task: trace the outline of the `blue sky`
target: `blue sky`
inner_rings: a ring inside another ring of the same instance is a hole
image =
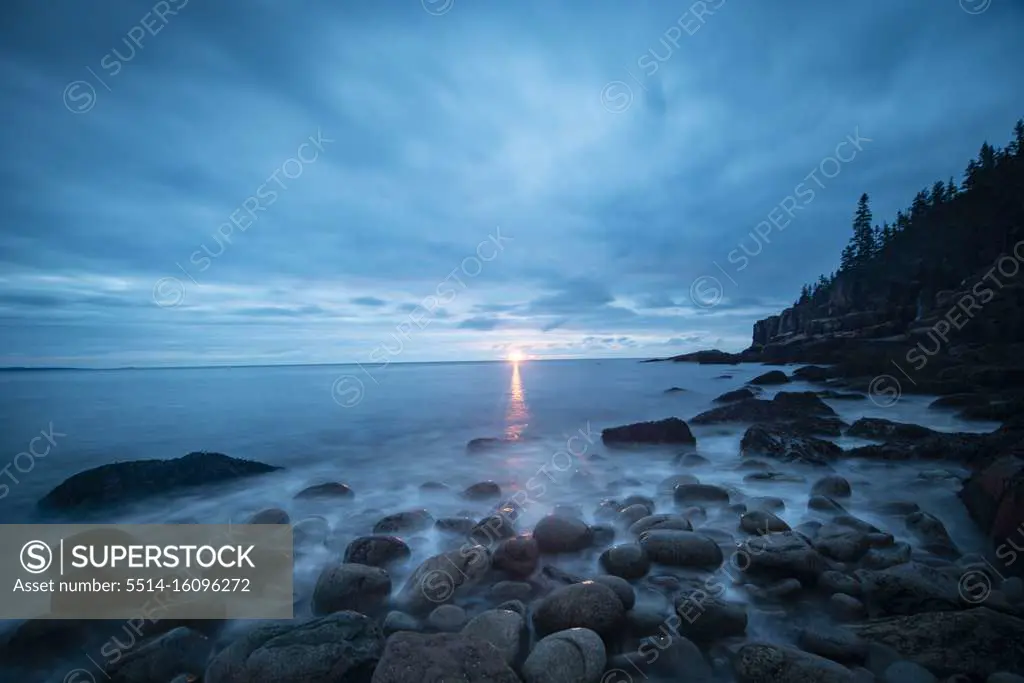
[[[0,226],[0,365],[94,366],[500,359],[514,347],[534,357],[662,356],[710,347],[737,350],[748,346],[752,323],[791,303],[802,284],[836,268],[859,193],[869,192],[877,219],[890,216],[933,180],[959,175],[983,140],[1005,145],[1015,120],[1024,114],[1024,45],[1018,40],[1024,6],[1009,0],[944,0],[751,3],[732,0],[669,2],[270,1],[16,2],[7,8],[0,51],[4,103],[3,220]]]

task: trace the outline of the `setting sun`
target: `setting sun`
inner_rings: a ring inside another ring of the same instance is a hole
[[[515,363],[525,360],[525,355],[521,351],[517,350],[512,350],[508,352],[506,359],[510,362]]]

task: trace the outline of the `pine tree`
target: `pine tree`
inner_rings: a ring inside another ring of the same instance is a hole
[[[936,181],[932,187],[930,198],[930,202],[933,207],[942,205],[946,200],[947,191],[944,181]]]
[[[853,223],[853,238],[854,260],[855,265],[862,265],[871,260],[875,252],[875,245],[874,232],[872,226],[872,215],[869,205],[869,197],[865,192],[859,199]]]
[[[1018,119],[1014,128],[1014,138],[1007,147],[1007,152],[1016,158],[1024,157],[1024,119]]]
[[[853,239],[845,246],[841,254],[841,259],[840,272],[847,272],[853,269],[856,264],[856,251],[853,240]]]
[[[948,181],[946,185],[945,202],[953,201],[959,193],[959,189],[955,183],[953,177],[951,176]]]

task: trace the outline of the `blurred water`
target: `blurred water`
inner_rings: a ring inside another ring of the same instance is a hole
[[[296,562],[297,614],[307,609],[313,581],[323,564],[337,558],[349,539],[369,532],[376,520],[388,513],[425,506],[436,518],[461,514],[483,517],[491,503],[469,503],[455,494],[464,487],[482,480],[495,480],[505,492],[530,491],[520,528],[529,528],[556,504],[578,505],[589,520],[599,500],[613,490],[654,496],[660,480],[687,470],[705,482],[731,487],[738,498],[771,494],[787,501],[781,517],[794,526],[805,520],[809,485],[821,472],[807,472],[807,483],[743,482],[746,471],[736,469],[742,425],[694,427],[699,452],[712,463],[689,471],[672,462],[678,449],[608,450],[601,445],[600,432],[605,427],[672,416],[687,419],[712,406],[712,399],[768,369],[759,365],[717,366],[613,360],[582,360],[511,363],[396,364],[370,375],[353,366],[326,366],[89,371],[7,372],[0,374],[0,465],[10,462],[52,424],[54,446],[26,472],[24,457],[0,503],[0,523],[38,521],[35,502],[68,476],[91,467],[121,460],[177,457],[193,450],[211,450],[282,466],[282,472],[104,512],[95,522],[241,521],[261,508],[282,507],[295,520],[321,515],[332,526],[331,548],[307,549]],[[937,463],[878,463],[848,460],[835,467],[853,483],[854,496],[845,507],[902,539],[905,531],[871,512],[875,500],[911,499],[940,518],[965,553],[984,544],[957,499],[958,478],[921,478],[922,471],[941,469],[962,475],[956,468]],[[960,422],[951,413],[926,409],[930,398],[907,396],[885,408],[868,401],[828,401],[848,423],[865,414],[924,425],[944,431],[987,431],[996,425]],[[292,496],[306,486],[326,481],[347,482],[356,492],[354,502],[295,501]],[[483,453],[467,454],[466,443],[476,437],[517,438],[516,445]],[[440,547],[434,531],[419,534],[411,567]],[[592,554],[559,563],[565,570],[594,573],[597,558]],[[425,481],[444,481],[452,492],[420,492]],[[613,482],[626,476],[640,483],[617,488]],[[793,382],[782,389],[796,392],[814,387]],[[671,497],[661,497],[658,511],[671,510]],[[734,517],[720,528],[735,532]],[[841,446],[859,445],[856,440],[843,438]]]

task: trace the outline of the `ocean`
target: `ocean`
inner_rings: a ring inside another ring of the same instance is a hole
[[[463,363],[399,364],[367,372],[357,366],[299,366],[162,369],[15,371],[0,373],[0,435],[7,490],[0,502],[0,519],[5,523],[43,521],[35,503],[61,481],[82,470],[117,461],[173,458],[202,449],[281,466],[280,472],[190,492],[162,496],[90,517],[88,522],[241,522],[260,509],[280,507],[296,522],[314,516],[328,521],[330,541],[298,556],[295,571],[295,615],[307,613],[313,583],[324,564],[339,561],[347,541],[369,532],[377,518],[403,510],[426,507],[435,518],[458,515],[485,516],[493,503],[467,501],[456,495],[465,487],[483,480],[497,481],[506,497],[534,481],[518,525],[526,530],[556,505],[578,506],[589,521],[602,497],[638,493],[655,497],[659,482],[684,471],[751,496],[781,496],[787,508],[778,514],[792,526],[811,518],[806,506],[813,472],[804,483],[746,482],[737,468],[743,425],[693,426],[698,451],[710,464],[689,470],[674,462],[678,447],[617,451],[601,445],[600,432],[606,427],[673,416],[688,419],[713,406],[713,398],[772,368],[753,364],[740,366],[651,363],[617,359]],[[879,501],[910,499],[941,519],[963,553],[981,550],[985,543],[956,497],[964,471],[948,463],[883,463],[848,459],[835,466],[853,485],[853,497],[843,505],[853,514],[903,539],[908,533],[873,511]],[[932,397],[904,395],[891,406],[868,401],[827,400],[847,423],[866,415],[919,424],[943,431],[989,431],[999,425],[958,420],[951,412],[928,409]],[[330,481],[346,483],[356,492],[352,501],[293,500],[305,486]],[[441,547],[436,531],[412,538],[413,567]],[[467,453],[467,441],[482,437],[517,439],[517,444],[481,453]],[[555,561],[560,568],[585,574],[597,573],[596,554]],[[446,483],[451,491],[420,491],[428,480]],[[706,524],[735,532],[735,522],[709,518]],[[795,381],[782,387],[786,392],[821,388]],[[836,441],[845,448],[867,442],[844,437]],[[36,457],[19,456],[35,440]],[[672,510],[661,497],[658,513]],[[781,388],[767,386],[764,395],[768,398]]]

